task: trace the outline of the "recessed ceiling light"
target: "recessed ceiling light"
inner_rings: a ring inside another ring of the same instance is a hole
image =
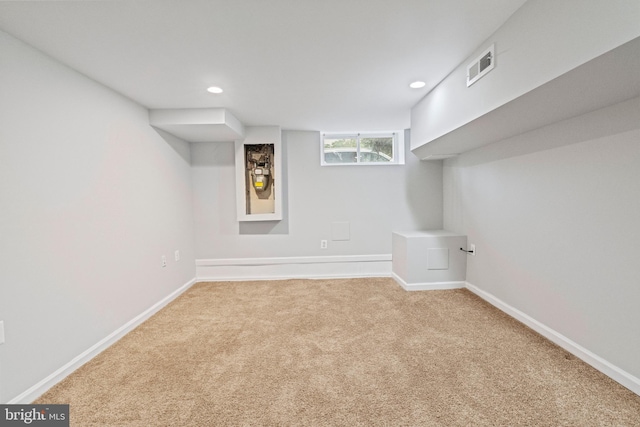
[[[421,81],[415,81],[408,85],[412,88],[417,89],[424,87],[426,84],[425,82]]]
[[[218,94],[222,93],[223,91],[224,90],[219,87],[214,86],[207,88],[207,91],[211,93]]]

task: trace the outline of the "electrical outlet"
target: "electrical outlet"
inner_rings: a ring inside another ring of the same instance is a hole
[[[167,261],[166,256],[163,255],[161,258],[161,265],[162,267],[166,267],[167,265]]]
[[[328,241],[326,240],[321,240],[320,244],[320,248],[323,249],[327,249],[328,247]]]
[[[180,254],[179,250],[176,250],[174,253],[174,257],[176,262],[180,260]]]
[[[474,244],[470,244],[469,247],[469,251],[472,256],[476,256],[476,245]]]
[[[0,321],[0,344],[3,344],[5,341],[4,326],[4,322],[2,321]]]

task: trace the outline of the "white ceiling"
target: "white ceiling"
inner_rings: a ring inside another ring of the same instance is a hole
[[[357,130],[385,130],[409,128],[410,108],[486,40],[525,0],[164,0],[146,1],[125,0],[121,1],[0,1],[0,29],[26,42],[97,81],[151,109],[225,107],[246,125],[279,125],[285,129],[338,131]],[[226,90],[222,95],[210,95],[205,89],[213,84]],[[408,83],[421,79],[428,84],[421,90],[409,89]]]

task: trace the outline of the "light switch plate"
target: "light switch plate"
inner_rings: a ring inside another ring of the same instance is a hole
[[[0,344],[2,344],[5,342],[4,327],[4,322],[2,321],[0,321]]]

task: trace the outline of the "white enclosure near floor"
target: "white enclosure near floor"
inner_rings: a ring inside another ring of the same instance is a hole
[[[447,289],[464,287],[464,283],[466,276],[466,260],[467,254],[460,249],[467,249],[467,236],[443,230],[396,232],[392,233],[392,275],[405,290]]]

